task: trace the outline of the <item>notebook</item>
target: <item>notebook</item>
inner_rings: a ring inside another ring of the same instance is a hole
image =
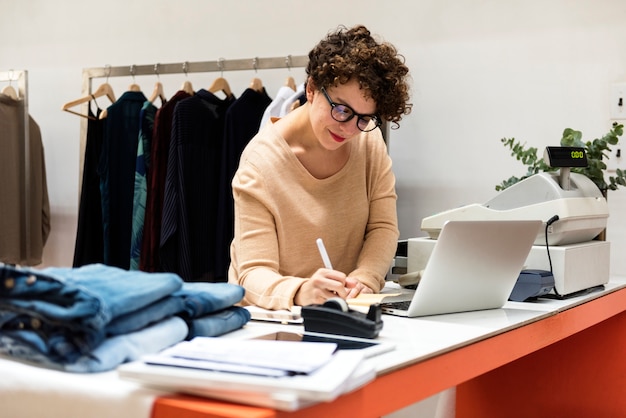
[[[415,291],[404,295],[404,301],[396,300],[401,297],[384,298],[381,304],[383,313],[412,317],[500,308],[506,303],[512,291],[542,224],[540,220],[480,220],[478,221],[447,221],[442,229]]]

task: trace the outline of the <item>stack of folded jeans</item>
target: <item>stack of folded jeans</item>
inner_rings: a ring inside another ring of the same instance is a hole
[[[178,342],[198,336],[218,336],[240,328],[250,320],[250,313],[245,309],[234,305],[243,299],[244,288],[226,283],[185,283],[178,275],[171,273],[149,273],[138,271],[128,271],[100,264],[94,264],[76,268],[56,268],[36,269],[10,266],[0,263],[0,353],[53,368],[73,372],[98,372],[110,370],[125,362],[134,360],[145,354],[155,353]]]

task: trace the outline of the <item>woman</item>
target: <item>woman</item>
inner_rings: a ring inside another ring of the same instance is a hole
[[[396,249],[399,234],[397,224],[395,181],[386,147],[379,127],[383,120],[397,124],[411,109],[408,99],[408,69],[392,44],[377,42],[363,25],[351,29],[341,28],[326,37],[310,52],[307,69],[306,102],[282,118],[268,123],[247,145],[232,183],[235,206],[235,227],[231,250],[230,282],[240,284],[246,289],[245,302],[269,309],[288,309],[295,305],[319,304],[331,297],[353,298],[360,293],[380,292]],[[320,237],[325,244],[332,266],[325,267],[316,243]]]

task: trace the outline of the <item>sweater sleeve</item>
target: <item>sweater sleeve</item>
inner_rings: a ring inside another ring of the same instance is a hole
[[[263,178],[257,174],[252,166],[246,165],[236,173],[232,183],[235,206],[235,225],[234,238],[232,246],[237,251],[231,251],[231,264],[229,280],[242,286],[246,289],[244,303],[256,305],[268,309],[289,309],[293,304],[293,298],[305,279],[291,276],[282,276],[279,272],[279,253],[275,219],[266,201],[269,197],[263,190]]]

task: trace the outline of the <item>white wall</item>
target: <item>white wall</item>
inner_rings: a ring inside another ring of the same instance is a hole
[[[391,151],[398,182],[400,227],[403,238],[422,235],[419,228],[421,217],[460,205],[488,201],[495,193],[494,186],[506,177],[525,172],[500,143],[501,137],[514,137],[536,147],[557,145],[564,127],[580,129],[588,140],[605,134],[609,127],[609,84],[626,79],[626,3],[620,0],[512,0],[506,1],[438,0],[361,1],[356,2],[276,0],[272,1],[246,0],[221,1],[181,0],[88,1],[84,0],[0,0],[0,70],[21,69],[29,70],[31,114],[42,127],[54,228],[44,255],[46,265],[70,265],[73,254],[79,183],[79,117],[60,111],[62,104],[80,97],[82,68],[95,67],[243,58],[303,55],[329,30],[340,24],[362,23],[398,47],[412,70],[414,111],[391,136]],[[626,262],[616,257],[625,251],[624,191],[610,193],[611,216],[607,233],[613,249],[612,273],[626,274]],[[224,74],[238,95],[253,75],[261,78],[271,95],[283,81],[288,71],[269,71]],[[194,87],[208,86],[216,74],[190,74]],[[183,80],[182,76],[162,77],[171,96]],[[145,76],[136,80],[149,95],[156,78]],[[110,80],[119,96],[132,79]],[[301,78],[302,72],[294,69],[292,75]]]

